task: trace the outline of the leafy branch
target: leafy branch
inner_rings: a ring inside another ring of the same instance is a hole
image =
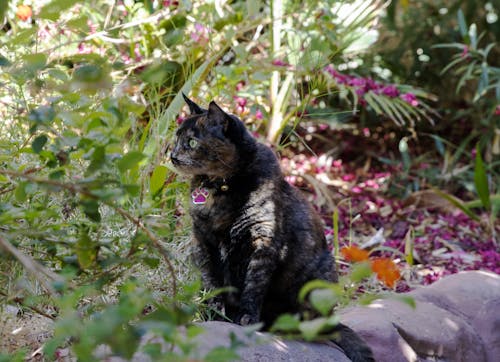
[[[177,280],[174,268],[170,260],[168,253],[164,248],[159,238],[154,235],[142,222],[141,220],[126,211],[109,200],[104,200],[100,199],[89,190],[76,184],[60,182],[60,181],[36,177],[30,174],[1,169],[0,174],[13,177],[21,178],[34,183],[48,185],[57,188],[64,189],[74,194],[80,194],[91,199],[98,200],[113,209],[124,218],[131,222],[146,234],[165,261],[172,279],[172,288],[174,297],[177,293]],[[37,271],[36,267],[30,267],[34,265],[30,260],[24,258],[26,256],[17,250],[9,247],[10,243],[1,244],[24,265],[32,268],[28,270]],[[48,275],[57,276],[55,273],[50,272]]]

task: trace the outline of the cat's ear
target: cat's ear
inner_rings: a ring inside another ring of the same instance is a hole
[[[230,116],[225,112],[213,101],[211,101],[209,105],[208,112],[208,116],[207,118],[211,121],[224,127],[224,129],[227,129],[227,126],[230,120]]]
[[[190,99],[183,93],[182,94],[184,99],[188,106],[189,106],[190,112],[193,115],[206,113],[206,110],[197,105],[197,104]]]
[[[225,136],[228,137],[234,141],[237,141],[243,138],[247,132],[245,127],[242,121],[235,116],[227,113],[222,110],[213,100],[209,105],[207,119],[210,124],[215,125],[221,128]]]

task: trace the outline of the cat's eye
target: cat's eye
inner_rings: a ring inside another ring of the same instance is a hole
[[[194,139],[190,139],[188,142],[189,147],[192,149],[196,148],[198,145],[198,141]]]

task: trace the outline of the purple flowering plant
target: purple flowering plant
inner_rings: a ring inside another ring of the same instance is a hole
[[[349,94],[353,109],[357,111],[358,107],[365,108],[369,108],[379,115],[383,115],[394,121],[399,127],[407,124],[414,126],[416,122],[424,118],[433,124],[434,120],[432,116],[436,115],[432,108],[427,105],[426,101],[435,99],[432,95],[421,90],[402,85],[388,84],[375,80],[369,77],[365,77],[346,74],[337,70],[332,63],[323,68],[328,80],[340,90],[345,90],[340,94]]]

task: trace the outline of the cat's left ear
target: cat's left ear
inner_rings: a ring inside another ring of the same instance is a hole
[[[206,110],[197,105],[195,102],[190,99],[183,93],[182,94],[184,99],[186,103],[189,107],[191,115],[193,115],[202,114],[206,112]]]

